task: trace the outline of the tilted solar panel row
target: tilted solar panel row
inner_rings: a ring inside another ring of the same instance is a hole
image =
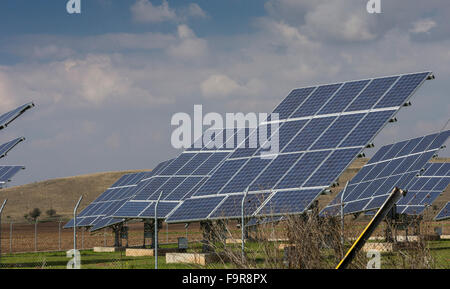
[[[17,174],[20,170],[25,169],[23,166],[0,166],[0,184],[3,184],[11,180],[12,177]]]
[[[0,116],[0,130],[4,128],[13,121],[21,115],[27,110],[33,107],[34,107],[34,103],[30,102],[30,103],[25,104],[15,109],[1,115]]]
[[[237,149],[198,190],[191,198],[186,200],[168,217],[167,222],[182,222],[218,218],[236,217],[234,211],[227,209],[231,198],[239,198],[232,195],[242,195],[248,186],[250,194],[258,194],[263,200],[255,211],[251,205],[246,209],[249,216],[269,216],[285,214],[300,213],[307,209],[323,190],[334,182],[342,172],[370,142],[381,129],[409,99],[414,91],[427,79],[431,77],[431,73],[425,72],[366,80],[304,88],[293,90],[273,111],[279,114],[279,121],[269,119],[269,123],[279,123],[279,129],[272,132],[272,137],[278,137],[280,141],[280,152],[272,158],[261,158],[262,147],[248,155]]]
[[[450,135],[450,130],[383,146],[355,176],[349,183],[347,188],[339,193],[335,198],[320,214],[336,215],[340,213],[341,201],[341,194],[344,193],[344,214],[353,214],[378,209],[383,204],[394,187],[398,187],[406,191],[417,187],[412,187],[416,182],[420,183],[426,181],[426,177],[420,179],[417,177],[421,171],[428,167],[431,171],[435,169],[436,165],[427,165],[427,163],[442,147]],[[406,200],[415,194],[412,192],[398,202],[402,205],[407,205]],[[399,207],[401,213],[413,213],[412,208]],[[423,199],[421,205],[425,205],[427,201],[432,201],[430,197]],[[440,190],[442,185],[436,186],[436,190]],[[433,200],[438,196],[433,193]]]
[[[446,204],[437,215],[434,219],[439,221],[442,220],[450,219],[450,202],[447,202]]]

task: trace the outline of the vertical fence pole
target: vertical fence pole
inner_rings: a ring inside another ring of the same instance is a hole
[[[155,244],[154,248],[155,262],[155,269],[158,269],[158,221],[157,208],[163,192],[161,191],[159,196],[155,205],[155,217],[154,215],[155,230],[154,235],[155,233]]]
[[[344,195],[346,192],[348,184],[348,180],[341,195],[341,242],[343,250],[342,251],[342,258],[343,258],[345,253],[344,252],[345,239],[344,238],[344,216],[345,218],[344,211],[344,205],[345,207],[344,200]]]
[[[103,233],[104,237],[104,247],[106,247],[107,246],[106,241],[106,230],[107,230],[105,227],[104,231],[104,235]]]
[[[84,231],[85,230],[81,229],[82,236],[81,245],[81,249],[84,249]]]
[[[166,243],[168,244],[169,243],[168,228],[168,223],[166,223]]]
[[[242,262],[244,262],[245,258],[245,228],[244,211],[245,199],[246,199],[248,192],[248,188],[247,188],[244,194],[241,205],[241,246]]]
[[[62,250],[62,246],[61,242],[62,244],[61,235],[61,221],[59,221],[58,224],[58,247],[60,252]]]
[[[79,206],[82,200],[83,196],[80,196],[80,197],[75,207],[74,208],[73,214],[74,216],[74,238],[73,242],[74,252],[73,251],[75,257],[76,254],[77,243],[76,228],[76,218],[78,206]]]
[[[12,234],[13,226],[13,222],[10,222],[10,245],[9,243],[10,247],[10,253],[12,253]]]
[[[1,259],[1,236],[2,228],[1,224],[2,226],[1,218],[2,212],[7,202],[7,198],[6,201],[5,199],[1,207],[0,208],[0,261]]]
[[[38,220],[36,217],[35,224],[35,241],[34,239],[35,243],[34,241],[35,245],[34,243],[35,247],[35,252],[37,252],[37,226]]]

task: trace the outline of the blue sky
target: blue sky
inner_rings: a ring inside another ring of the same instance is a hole
[[[397,124],[387,126],[375,141],[376,148],[387,143],[428,133],[440,129],[449,118],[450,106],[448,93],[450,80],[450,8],[444,0],[419,1],[415,0],[382,1],[382,15],[367,14],[365,0],[274,0],[218,1],[82,0],[82,15],[68,15],[65,10],[66,0],[35,1],[17,0],[3,0],[0,7],[0,113],[33,99],[37,106],[0,133],[0,141],[5,142],[17,136],[25,136],[27,140],[11,151],[1,164],[25,165],[27,169],[16,177],[11,185],[94,172],[133,169],[151,169],[159,162],[175,156],[178,152],[170,146],[171,118],[175,112],[192,113],[194,104],[204,104],[204,112],[269,112],[293,88],[320,83],[333,82],[418,71],[431,70],[437,75],[435,80],[426,82],[413,99],[413,106],[400,112]]]

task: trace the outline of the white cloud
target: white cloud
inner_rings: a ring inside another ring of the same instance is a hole
[[[430,19],[422,19],[413,23],[413,27],[410,30],[410,32],[417,34],[422,33],[429,33],[429,31],[433,28],[437,26],[437,24],[434,20]]]
[[[373,18],[365,10],[365,5],[359,0],[347,1],[349,0],[335,0],[331,1],[325,0],[317,0],[313,1],[307,0],[272,0],[265,3],[265,8],[274,19],[282,19],[293,26],[297,26],[302,32],[307,34],[310,38],[343,42],[364,41],[372,40],[377,37],[373,25]]]
[[[137,2],[131,6],[131,10],[134,20],[138,22],[158,22],[171,21],[177,19],[176,13],[169,6],[168,1],[164,0],[160,6],[155,6],[148,0],[137,0]]]
[[[196,3],[190,3],[187,9],[188,9],[186,14],[192,17],[199,18],[206,18],[207,16],[206,12]]]
[[[7,73],[2,72],[0,66],[0,102],[2,105],[2,111],[6,113],[6,110],[13,109],[17,104],[15,100],[16,99],[11,90],[10,85],[10,81],[8,78]]]
[[[264,84],[260,81],[254,78],[250,80],[245,84],[241,85],[226,75],[222,74],[215,74],[210,76],[205,80],[201,84],[201,89],[202,93],[205,98],[221,98],[229,96],[233,96],[251,95],[255,95],[263,90]]]
[[[171,45],[168,49],[168,55],[188,60],[206,56],[208,52],[208,48],[207,41],[203,39],[197,37],[193,31],[186,25],[178,25],[178,36],[179,40],[177,44]]]
[[[152,4],[149,0],[137,0],[130,8],[134,21],[144,23],[152,23],[172,21],[173,22],[184,22],[191,18],[208,18],[207,13],[196,3],[191,3],[186,7],[182,7],[178,9],[174,9],[170,8],[168,1],[163,0],[160,6]]]
[[[105,141],[105,144],[112,149],[116,150],[117,149],[120,147],[120,137],[119,133],[115,132],[109,136]]]

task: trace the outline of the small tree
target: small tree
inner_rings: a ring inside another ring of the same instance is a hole
[[[47,216],[51,218],[55,216],[56,216],[56,210],[52,209],[50,209],[46,211]]]
[[[35,208],[29,213],[29,217],[34,221],[38,220],[37,219],[41,214],[41,210],[39,208]]]

